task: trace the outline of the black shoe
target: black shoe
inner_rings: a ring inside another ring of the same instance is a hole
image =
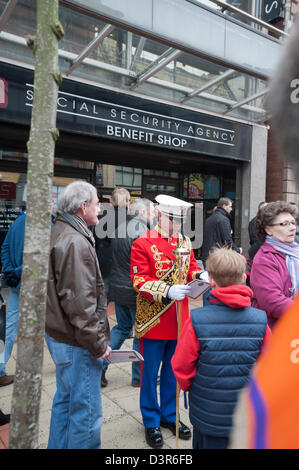
[[[14,381],[14,377],[16,376],[12,375],[8,375],[8,377],[5,373],[5,375],[0,377],[0,387],[12,384]]]
[[[154,448],[158,448],[163,446],[163,439],[161,431],[159,427],[155,427],[153,428],[145,428],[145,433],[146,441],[150,447]]]
[[[179,422],[179,438],[186,440],[190,439],[191,437],[191,432],[189,428],[184,424],[180,421]],[[160,426],[163,427],[170,429],[175,436],[176,434],[176,422],[170,423],[172,422],[162,422],[161,421]]]
[[[103,387],[103,388],[107,386],[108,384],[108,382],[106,378],[105,373],[106,372],[102,371],[101,382],[101,387]]]
[[[0,409],[0,426],[4,425],[10,422],[10,414],[4,414]]]

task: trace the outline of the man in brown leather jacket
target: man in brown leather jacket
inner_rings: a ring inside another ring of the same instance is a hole
[[[57,217],[51,233],[48,291],[46,319],[46,341],[53,360],[56,366],[56,383],[57,389],[53,401],[48,448],[83,448],[88,449],[101,447],[102,406],[101,402],[100,385],[102,370],[102,359],[107,357],[111,350],[109,346],[110,337],[104,287],[94,247],[94,239],[88,227],[97,224],[100,209],[96,189],[91,185],[83,181],[76,181],[67,186],[59,200]]]

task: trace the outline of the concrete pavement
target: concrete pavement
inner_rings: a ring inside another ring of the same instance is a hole
[[[102,449],[150,449],[145,440],[144,428],[139,407],[139,388],[131,387],[131,362],[121,364],[110,364],[106,375],[108,382],[108,386],[102,389],[103,421],[102,430]],[[44,352],[42,391],[39,426],[39,449],[47,448],[52,401],[56,389],[55,368],[45,343]],[[13,385],[0,387],[0,408],[5,413],[10,413]],[[163,449],[176,449],[176,440],[170,430],[162,428],[164,443]],[[190,426],[188,411],[184,409],[183,392],[180,393],[180,416],[182,421]],[[12,355],[7,366],[7,374],[14,374],[15,368],[17,347],[15,343]],[[115,325],[116,321],[113,309],[113,304],[109,304],[109,320],[111,328]],[[179,449],[192,449],[192,439],[187,441],[179,440]],[[127,339],[123,345],[124,349],[132,348],[133,339]],[[194,301],[190,306],[192,308],[201,304]]]

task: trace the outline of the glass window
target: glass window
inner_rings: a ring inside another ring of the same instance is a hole
[[[54,157],[54,164],[59,166],[63,166],[75,168],[80,168],[94,170],[94,162],[79,160],[67,159],[59,157]],[[27,153],[15,152],[10,151],[0,150],[0,160],[6,161],[23,162],[27,161],[28,155]]]
[[[212,175],[208,175],[201,173],[190,173],[184,177],[184,196],[192,201],[199,200],[216,200],[216,201],[220,198],[221,184],[222,180],[220,176]],[[235,184],[235,180],[233,180],[231,184]]]
[[[146,192],[153,192],[158,191],[167,194],[171,194],[176,195],[176,187],[175,185],[161,184],[153,184],[147,183],[146,186]]]
[[[144,175],[149,176],[162,176],[164,177],[178,179],[179,175],[179,173],[177,172],[162,170],[146,169],[144,169]]]
[[[77,55],[81,53],[97,36],[102,29],[107,25],[104,22],[70,9],[60,6],[60,20],[64,28],[64,35],[59,44],[60,49]]]
[[[169,49],[169,46],[163,44],[156,41],[150,39],[146,39],[144,43],[143,48],[139,57],[137,59],[137,56],[134,58],[139,43],[140,37],[134,34],[132,40],[133,65],[133,70],[138,74],[142,73],[150,66],[163,54]]]
[[[68,166],[74,168],[81,168],[93,170],[94,168],[94,162],[87,161],[81,160],[76,160],[68,159],[57,157],[55,157],[54,160],[55,165],[64,166]]]
[[[220,177],[212,175],[205,175],[204,178],[204,199],[219,199],[220,197]]]
[[[223,195],[228,197],[234,200],[236,197],[236,183],[235,176],[233,175],[230,177],[223,177]]]
[[[225,67],[187,53],[185,53],[171,63],[154,76],[160,79],[170,81],[176,84],[196,89],[204,85],[228,69]]]
[[[20,212],[25,210],[26,206],[27,193],[26,188],[26,174],[22,173],[18,173],[1,171],[0,176],[0,245],[2,245],[10,226],[18,216]]]
[[[9,0],[0,0],[0,16],[1,16],[5,9],[7,5]]]
[[[128,91],[138,76],[154,64],[170,48],[164,43],[146,38],[116,26],[88,55],[71,73],[70,76],[89,80],[100,86],[110,85]],[[183,54],[168,64],[146,81],[137,87],[137,92],[148,96],[168,100],[174,103],[180,103],[188,94],[218,77],[228,69],[211,61],[187,53]],[[59,67],[62,72],[67,72],[73,62],[101,33],[108,24],[91,16],[60,5],[59,14],[65,33],[59,44]],[[213,112],[222,113],[235,104],[265,89],[267,82],[236,72],[233,76],[228,77],[213,87],[209,87],[201,94],[186,101],[186,105]],[[36,34],[36,3],[32,0],[18,0],[2,32],[11,34],[0,38],[1,55],[30,64],[34,64],[34,56],[31,49],[23,44],[25,37]],[[264,123],[265,117],[262,98],[261,98],[229,112],[229,116],[233,116]],[[231,4],[244,11],[255,15],[261,1],[244,0],[228,0]],[[218,6],[207,0],[202,0],[203,4],[220,11]],[[230,15],[240,21],[247,22],[241,16],[225,11],[224,15]],[[9,0],[0,0],[0,15],[4,10]]]
[[[116,186],[121,186],[135,188],[141,188],[142,182],[142,169],[138,168],[134,168],[121,166],[116,166],[115,171],[115,182]]]
[[[27,159],[27,154],[25,153],[8,151],[0,150],[0,160],[12,161],[17,162],[25,162]]]
[[[27,35],[31,35],[35,34],[36,28],[36,3],[31,0],[19,0],[14,7],[12,12],[5,26],[5,31],[15,35],[24,37]]]
[[[199,173],[191,173],[189,175],[188,194],[188,198],[191,199],[201,199],[203,198],[204,190],[204,177]]]

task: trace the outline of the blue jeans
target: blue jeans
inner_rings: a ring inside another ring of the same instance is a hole
[[[112,350],[118,350],[130,334],[133,326],[135,322],[136,310],[136,306],[127,306],[115,303],[115,308],[117,323],[112,329],[110,335],[110,346]],[[132,382],[140,382],[140,361],[136,362],[132,362]],[[140,353],[139,339],[134,336],[133,343],[133,349]],[[105,373],[109,364],[105,359],[103,362],[103,369]]]
[[[88,350],[58,342],[46,334],[45,337],[49,350],[56,367],[56,385],[57,389],[53,400],[48,447],[50,449],[100,449],[101,445],[101,434],[102,414],[101,391],[100,385],[102,369],[102,360],[93,358]]]
[[[20,288],[16,287],[17,288],[9,288],[9,298],[7,307],[6,320],[5,348],[4,353],[4,363],[0,363],[0,378],[6,374],[6,365],[10,357],[18,330],[18,318],[19,304]]]

